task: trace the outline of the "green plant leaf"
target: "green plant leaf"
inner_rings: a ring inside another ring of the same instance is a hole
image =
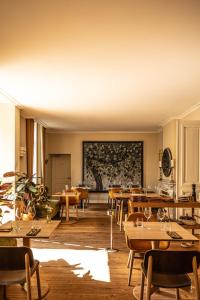
[[[17,185],[16,191],[19,192],[23,190],[25,186],[25,183],[21,183],[18,187]]]
[[[29,186],[28,188],[32,193],[36,193],[37,191],[37,189],[33,186]]]

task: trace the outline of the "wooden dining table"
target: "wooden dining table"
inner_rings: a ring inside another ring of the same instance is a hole
[[[10,221],[0,226],[0,234],[0,238],[22,238],[23,240],[23,245],[29,247],[30,247],[31,239],[47,239],[51,236],[55,229],[59,226],[60,222],[59,220],[53,220],[49,223],[48,224],[46,220],[34,220],[30,221]],[[33,228],[41,230],[34,236],[27,236],[27,232],[28,234]],[[1,231],[1,230],[5,230],[7,229],[11,231]]]
[[[152,250],[153,249],[157,248],[160,241],[181,242],[199,242],[199,239],[181,226],[175,222],[166,222],[167,226],[167,227],[171,229],[169,231],[178,233],[181,237],[180,239],[174,239],[168,235],[166,230],[163,230],[163,225],[165,222],[164,223],[160,222],[143,222],[145,223],[143,227],[137,227],[134,222],[126,221],[127,222],[123,222],[124,228],[124,230],[129,240],[134,240],[147,241],[151,241],[152,246]]]
[[[59,192],[55,194],[52,195],[52,197],[55,197],[60,199],[60,203],[62,203],[64,197],[64,200],[66,204],[66,224],[71,224],[76,222],[75,220],[71,221],[69,215],[69,198],[73,196],[74,197],[79,197],[81,193],[75,192],[71,191],[73,192],[62,192],[64,193]]]

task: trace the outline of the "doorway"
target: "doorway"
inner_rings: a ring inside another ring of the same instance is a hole
[[[51,154],[51,193],[54,194],[58,192],[62,192],[62,190],[64,190],[66,185],[68,185],[69,189],[71,186],[71,154]]]

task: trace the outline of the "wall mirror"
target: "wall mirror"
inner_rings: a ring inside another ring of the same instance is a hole
[[[169,148],[165,148],[163,152],[162,159],[162,167],[163,173],[165,176],[166,177],[170,176],[172,168],[171,161],[172,161],[172,157],[171,150]]]

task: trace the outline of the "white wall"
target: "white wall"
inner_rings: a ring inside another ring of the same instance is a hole
[[[0,177],[4,173],[8,171],[13,171],[19,168],[19,156],[18,158],[19,150],[19,140],[20,136],[19,125],[19,109],[15,107],[15,105],[7,103],[0,103]]]

